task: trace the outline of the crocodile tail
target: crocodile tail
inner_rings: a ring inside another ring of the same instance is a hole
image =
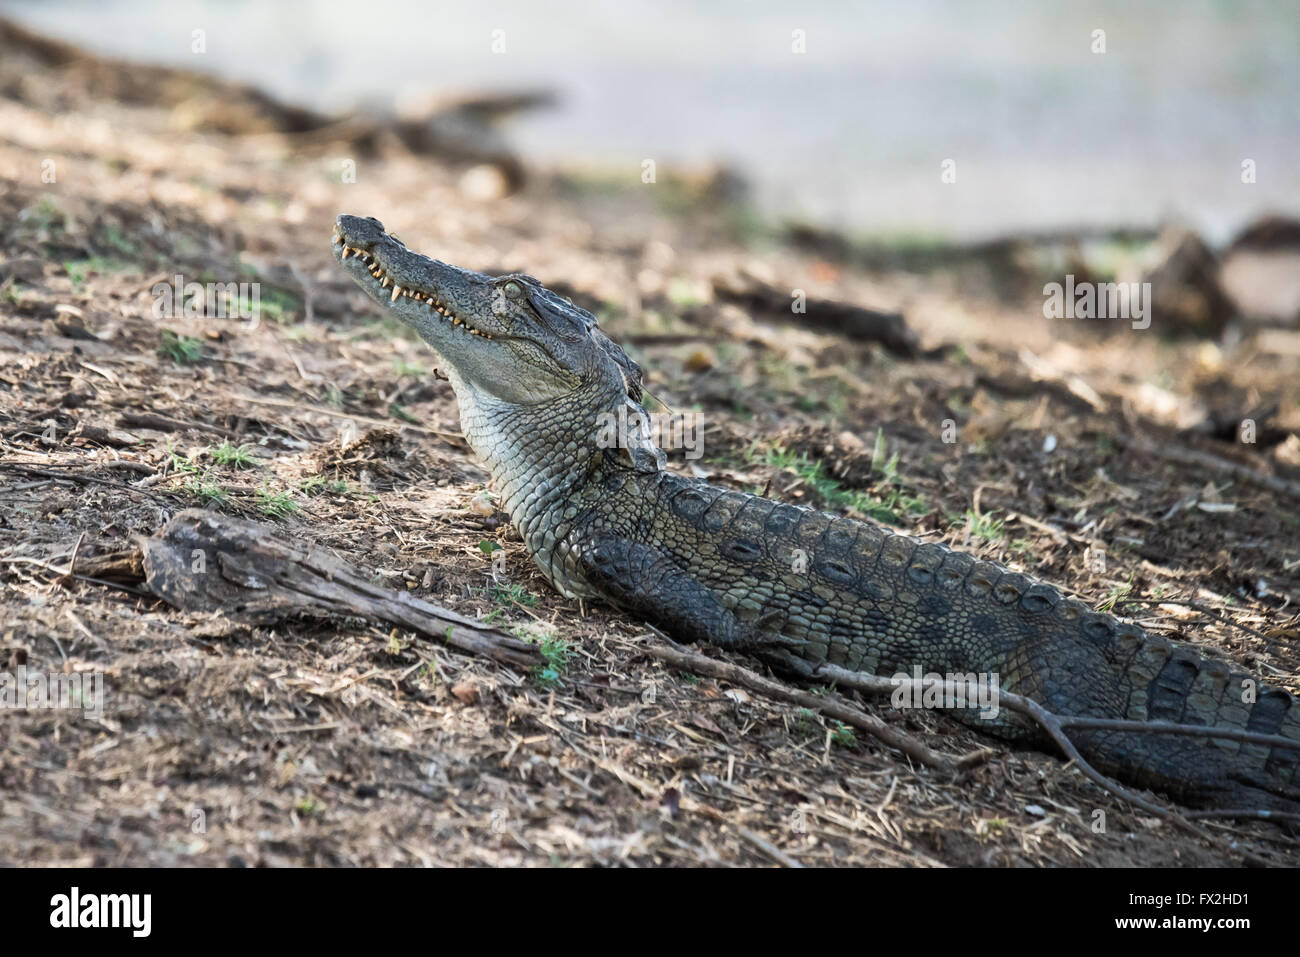
[[[1264,686],[1255,677],[1199,655],[1189,647],[1147,633],[1133,624],[1118,627],[1107,651],[1118,667],[1125,717],[1131,720],[1161,721],[1217,727],[1280,736],[1297,742],[1295,748],[1216,738],[1183,738],[1184,742],[1200,745],[1203,758],[1221,766],[1232,780],[1282,794],[1300,790],[1300,708],[1295,697],[1284,690]],[[1178,744],[1171,735],[1155,735],[1169,748]]]

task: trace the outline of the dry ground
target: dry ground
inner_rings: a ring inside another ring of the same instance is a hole
[[[1295,486],[1300,448],[1300,333],[1247,326],[1219,345],[1042,318],[1041,280],[1027,278],[1013,294],[979,261],[923,272],[868,267],[752,232],[690,180],[621,188],[593,176],[535,176],[520,194],[481,200],[459,167],[388,144],[354,155],[355,142],[195,130],[182,106],[97,99],[56,70],[5,83],[0,126],[0,661],[37,670],[105,672],[109,705],[100,717],[68,711],[7,712],[0,723],[0,862],[103,864],[578,864],[1195,865],[1300,861],[1294,839],[1274,825],[1208,821],[1197,838],[1127,808],[1049,755],[1006,750],[941,717],[866,706],[948,754],[993,746],[992,759],[957,781],[809,712],[662,666],[643,651],[658,639],[629,617],[559,599],[534,572],[460,437],[454,398],[429,352],[380,316],[330,260],[330,222],[339,211],[378,216],[415,248],[471,268],[526,270],[598,310],[604,327],[648,369],[653,394],[677,409],[700,408],[708,423],[703,458],[672,465],[784,498],[872,516],[1008,563],[1297,689],[1300,534]],[[64,575],[71,561],[116,549],[197,503],[273,521],[280,532],[322,545],[395,587],[551,642],[558,675],[520,674],[360,620],[286,622],[271,630],[178,613],[149,596]],[[777,324],[713,297],[713,278],[745,272],[825,298],[901,309],[932,353],[908,359],[792,320]],[[261,320],[156,318],[153,287],[179,273],[188,281],[260,281]],[[1180,426],[1234,422],[1275,404],[1254,446]],[[343,158],[356,160],[356,183],[340,182]],[[492,575],[492,546],[504,548],[505,572]],[[1174,602],[1198,601],[1217,618]]]

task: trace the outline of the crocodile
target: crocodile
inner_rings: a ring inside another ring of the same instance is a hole
[[[745,652],[799,677],[826,663],[869,675],[979,674],[1061,716],[1193,724],[1275,736],[1267,742],[1105,728],[1072,729],[1069,739],[1094,768],[1125,783],[1158,791],[1189,807],[1300,810],[1300,710],[1292,696],[1133,624],[1097,610],[1019,572],[873,523],[724,488],[671,471],[645,424],[641,370],[587,312],[525,274],[487,275],[431,259],[406,247],[375,219],[344,215],[336,219],[332,249],[342,266],[367,294],[437,351],[458,401],[463,435],[490,471],[503,504],[543,577],[565,597],[603,600],[676,638]],[[968,706],[953,710],[955,719],[1019,746],[1046,749],[1052,745],[1037,725],[1008,709],[981,710]],[[610,421],[630,423],[611,442]]]

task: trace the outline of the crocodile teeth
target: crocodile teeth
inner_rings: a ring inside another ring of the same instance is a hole
[[[473,335],[492,340],[493,336],[470,326],[433,295],[410,289],[406,289],[396,284],[379,263],[377,257],[360,249],[347,246],[341,235],[336,234],[335,241],[344,245],[341,260],[353,254],[365,264],[370,275],[381,283],[381,288],[393,287],[389,302],[395,302],[398,298],[405,296],[426,304],[457,328],[461,328]]]

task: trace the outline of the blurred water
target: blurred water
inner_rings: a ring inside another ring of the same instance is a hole
[[[1035,3],[946,0],[907,3],[653,2],[496,2],[177,0],[0,0],[4,15],[103,52],[159,63],[195,67],[260,85],[284,98],[332,109],[432,91],[546,86],[561,93],[561,106],[522,118],[511,127],[511,139],[531,158],[622,164],[636,183],[645,157],[660,164],[728,160],[750,177],[767,212],[812,220],[860,234],[984,236],[1021,228],[1156,223],[1177,217],[1220,241],[1253,216],[1268,209],[1300,213],[1300,4],[1256,2],[1125,2]],[[1107,53],[1090,52],[1093,30],[1105,29]],[[206,30],[206,54],[190,52],[194,29]],[[1241,162],[1255,160],[1257,183],[1241,183]],[[805,30],[807,53],[792,53],[792,30]],[[941,183],[943,160],[956,160],[956,183]]]

